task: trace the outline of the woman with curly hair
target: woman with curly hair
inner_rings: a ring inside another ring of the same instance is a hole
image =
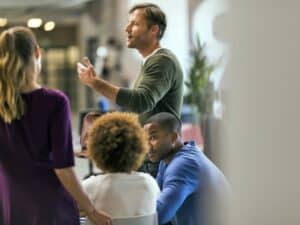
[[[148,174],[136,171],[141,165],[148,150],[148,146],[146,133],[139,123],[137,115],[132,113],[116,112],[112,112],[104,115],[97,119],[89,131],[89,135],[87,143],[87,149],[90,156],[97,166],[104,173],[89,178],[83,182],[84,188],[93,202],[98,210],[104,210],[114,218],[118,218],[147,215],[155,213],[156,209],[156,200],[160,192],[156,181]]]

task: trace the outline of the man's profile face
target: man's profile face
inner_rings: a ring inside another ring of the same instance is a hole
[[[129,16],[128,23],[125,30],[126,30],[127,34],[127,47],[130,48],[134,48],[139,49],[149,45],[149,41],[152,37],[150,32],[150,28],[148,25],[147,21],[144,16],[144,10],[142,9],[136,9],[136,10],[132,12]]]
[[[172,149],[172,141],[171,134],[170,134],[166,132],[161,128],[159,124],[155,123],[149,123],[144,126],[144,128],[148,135],[149,150],[148,155],[149,159],[153,162],[157,162],[161,160],[164,160],[169,154]]]

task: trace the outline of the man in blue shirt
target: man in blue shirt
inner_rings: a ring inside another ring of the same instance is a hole
[[[223,218],[224,214],[224,205],[228,196],[229,188],[225,178],[221,171],[204,155],[194,141],[183,143],[181,139],[181,123],[176,117],[169,113],[164,112],[155,115],[148,119],[144,127],[149,135],[149,141],[150,149],[148,154],[149,158],[152,162],[160,162],[158,173],[156,179],[161,190],[161,193],[157,201],[157,209],[159,224],[165,224],[170,222],[177,225],[215,225],[224,224]]]

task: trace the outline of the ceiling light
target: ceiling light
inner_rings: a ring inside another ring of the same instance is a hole
[[[7,22],[7,18],[0,18],[0,27],[2,27],[6,26]]]
[[[51,21],[50,21],[44,24],[44,30],[46,31],[50,31],[54,29],[55,27],[55,22]]]
[[[28,27],[32,28],[36,28],[40,27],[42,23],[42,19],[38,18],[32,18],[28,20],[27,25]]]

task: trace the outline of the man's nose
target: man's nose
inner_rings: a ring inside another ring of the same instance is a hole
[[[131,25],[132,24],[128,23],[125,28],[125,31],[128,33],[130,33],[131,29]]]
[[[149,141],[147,142],[149,147],[149,150],[153,148],[152,147],[151,140],[147,140]]]

